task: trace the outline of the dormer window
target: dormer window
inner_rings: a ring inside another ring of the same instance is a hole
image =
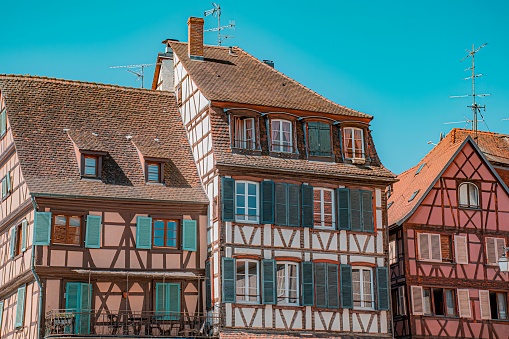
[[[358,128],[347,127],[343,129],[344,133],[344,150],[345,158],[350,159],[364,159],[365,155],[364,151],[364,147],[363,130]]]
[[[3,108],[0,113],[0,137],[2,137],[6,134],[7,128],[7,119],[6,110],[7,109]]]
[[[84,178],[101,178],[102,158],[106,153],[102,152],[82,151],[81,154],[81,176]]]
[[[330,157],[332,154],[330,126],[329,124],[321,122],[310,122],[307,124],[308,128],[308,147],[310,156],[321,156]]]
[[[252,150],[256,149],[256,138],[255,119],[251,117],[234,117],[233,130],[233,147],[238,148]]]
[[[163,182],[162,177],[163,179],[163,167],[161,162],[147,161],[146,164],[146,180],[147,182],[156,183],[161,183]]]
[[[275,119],[271,121],[271,139],[272,145],[271,150],[274,152],[293,152],[293,145],[292,122],[285,120]]]

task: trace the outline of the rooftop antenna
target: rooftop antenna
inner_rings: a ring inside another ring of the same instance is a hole
[[[212,3],[213,7],[213,8],[204,12],[204,16],[206,17],[212,15],[212,16],[216,16],[218,20],[217,27],[218,28],[213,28],[204,30],[204,32],[208,32],[212,31],[213,32],[217,31],[218,46],[221,46],[222,42],[226,39],[228,38],[232,38],[235,36],[231,36],[227,35],[221,36],[221,31],[225,29],[231,29],[235,30],[235,21],[233,20],[229,20],[229,24],[224,26],[221,26],[221,9],[220,4]]]
[[[484,118],[481,112],[481,109],[486,110],[486,105],[478,105],[476,101],[476,97],[485,97],[491,94],[477,94],[475,87],[475,79],[484,75],[482,74],[475,74],[475,56],[477,52],[478,52],[487,45],[487,42],[476,49],[474,43],[472,46],[472,50],[466,50],[468,54],[461,61],[461,62],[465,60],[470,57],[472,58],[472,66],[464,70],[466,71],[469,70],[471,71],[471,75],[463,80],[471,80],[472,86],[472,94],[456,96],[450,96],[450,98],[457,98],[472,97],[472,105],[466,107],[471,108],[473,114],[472,127],[475,137],[477,137],[478,125],[478,121],[477,114],[479,113],[484,122]],[[484,124],[488,127],[486,123]]]
[[[124,68],[129,72],[133,74],[137,77],[136,80],[141,80],[141,87],[139,88],[144,88],[144,71],[146,67],[150,67],[156,64],[134,64],[136,65],[116,66],[110,66],[111,69]]]

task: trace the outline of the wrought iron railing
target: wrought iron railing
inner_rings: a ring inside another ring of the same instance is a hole
[[[45,334],[46,338],[66,337],[75,335],[84,336],[108,336],[163,337],[208,338],[217,336],[214,329],[219,323],[219,315],[208,313],[209,314],[141,311],[143,312],[125,311],[98,311],[94,310],[77,312],[69,310],[53,310],[46,313],[45,322]]]

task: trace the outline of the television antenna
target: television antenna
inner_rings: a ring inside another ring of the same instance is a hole
[[[144,88],[144,74],[145,68],[155,65],[156,64],[134,64],[136,65],[116,66],[110,66],[111,69],[124,68],[129,72],[133,74],[137,77],[136,80],[141,80],[141,88]]]
[[[221,26],[221,9],[220,4],[212,3],[213,7],[213,8],[204,12],[204,16],[206,17],[211,15],[217,17],[218,22],[217,24],[217,28],[212,28],[204,30],[204,32],[217,32],[218,46],[221,46],[222,42],[226,39],[228,38],[232,38],[235,36],[225,35],[221,36],[221,31],[227,29],[231,29],[235,30],[235,21],[233,20],[229,20],[229,24],[224,26]]]
[[[472,62],[472,66],[464,70],[466,71],[471,70],[471,75],[463,80],[471,80],[472,88],[472,94],[463,95],[455,96],[450,96],[450,98],[459,98],[472,97],[472,104],[466,107],[471,108],[473,115],[473,119],[470,121],[467,118],[467,121],[472,123],[472,129],[477,137],[478,125],[478,121],[477,114],[479,113],[482,119],[489,131],[489,127],[487,125],[481,112],[481,109],[486,110],[486,106],[477,104],[476,99],[478,97],[483,97],[490,96],[490,94],[480,94],[476,93],[475,82],[476,78],[482,77],[484,74],[475,74],[475,55],[483,48],[487,45],[487,42],[476,49],[474,43],[472,46],[472,50],[466,50],[468,54],[459,62],[462,62],[471,56]]]

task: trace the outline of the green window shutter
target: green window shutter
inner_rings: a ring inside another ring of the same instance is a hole
[[[362,199],[362,212],[363,226],[363,230],[366,232],[372,232],[374,231],[373,208],[373,195],[372,191],[363,190],[361,191]]]
[[[100,240],[101,238],[102,220],[102,216],[91,215],[87,215],[86,223],[86,227],[85,248],[100,248],[101,244]]]
[[[377,277],[377,281],[378,309],[381,310],[389,310],[389,296],[388,267],[377,267],[376,273]]]
[[[350,190],[347,188],[337,188],[336,191],[337,209],[338,213],[337,220],[338,226],[337,228],[341,230],[350,230],[351,228],[350,202]]]
[[[2,328],[3,320],[3,310],[4,302],[2,301],[0,301],[0,336],[1,334],[1,330],[3,327]]]
[[[27,231],[28,223],[26,219],[25,218],[22,222],[22,233],[21,246],[22,246],[21,250],[22,252],[26,251],[27,245]]]
[[[332,152],[331,151],[331,142],[330,125],[325,123],[321,123],[320,126],[319,132],[320,148],[320,155],[325,156],[330,156]]]
[[[314,263],[315,275],[316,300],[316,307],[323,308],[327,308],[328,304],[327,302],[328,298],[327,291],[328,293],[327,284],[327,263]]]
[[[302,201],[302,227],[313,227],[314,223],[314,196],[313,187],[309,185],[301,185]]]
[[[350,200],[351,222],[351,231],[363,231],[362,222],[362,215],[361,190],[350,190]]]
[[[152,241],[152,219],[153,218],[149,217],[137,216],[136,239],[136,248],[143,249],[151,249]]]
[[[11,180],[11,172],[9,171],[7,171],[6,178],[5,176],[7,190],[7,194],[11,192],[11,187],[12,189],[11,183],[12,185]]]
[[[17,227],[16,226],[12,228],[11,227],[10,236],[11,236],[10,241],[10,258],[14,258],[15,254],[16,240]]]
[[[313,263],[309,261],[301,262],[302,282],[302,306],[314,306],[314,296],[313,267]]]
[[[1,113],[0,114],[0,136],[2,136],[6,133],[7,125],[6,109],[3,109]]]
[[[261,213],[261,224],[274,224],[274,181],[262,181],[260,185],[261,189],[260,199]]]
[[[79,305],[81,314],[75,318],[76,323],[75,328],[76,326],[76,334],[90,334],[91,310],[92,289],[91,284],[81,283],[80,286],[80,301]]]
[[[301,191],[300,186],[301,185],[289,184],[287,186],[287,202],[288,200],[287,209],[288,209],[287,214],[288,218],[287,225],[290,226],[300,226],[300,219],[301,214],[300,207],[301,202],[300,195]]]
[[[282,183],[275,183],[275,224],[281,226],[287,226],[287,193],[286,184]]]
[[[262,296],[262,304],[276,304],[276,261],[273,259],[262,259],[262,289],[263,287]]]
[[[319,128],[318,123],[314,122],[310,122],[309,124],[308,122],[308,131],[309,151],[310,155],[314,156],[316,155],[320,155],[320,143]]]
[[[327,264],[327,270],[328,304],[328,308],[339,308],[339,301],[338,278],[338,265],[334,264]]]
[[[196,220],[183,220],[183,224],[182,247],[183,250],[192,251],[197,251],[197,224]]]
[[[155,286],[155,295],[156,300],[155,301],[155,305],[156,315],[160,315],[164,313],[166,309],[166,299],[168,298],[166,288],[166,284],[162,283],[156,283]]]
[[[212,305],[211,294],[211,281],[210,274],[211,276],[210,267],[210,260],[205,261],[205,292],[206,306],[206,310],[207,310],[211,309]]]
[[[51,228],[52,218],[52,212],[35,212],[34,217],[34,245],[49,245],[50,243]]]
[[[17,328],[22,327],[24,322],[24,315],[26,291],[26,285],[24,285],[18,288],[17,297],[17,305],[16,310],[15,327]]]
[[[181,304],[181,300],[180,284],[176,283],[168,283],[166,287],[166,292],[168,297],[166,301],[165,309],[170,313],[171,319],[178,319],[180,315]]]
[[[222,177],[221,187],[222,207],[222,217],[223,221],[235,221],[235,180],[231,178]]]
[[[236,260],[233,258],[222,257],[222,286],[223,292],[222,294],[224,303],[236,303]]]
[[[351,265],[342,264],[340,268],[341,270],[341,288],[342,308],[346,308],[350,309],[353,308],[353,302],[352,279],[352,269]]]
[[[69,311],[79,311],[81,308],[81,300],[80,302],[81,294],[81,283],[69,282],[66,285],[66,310]]]

